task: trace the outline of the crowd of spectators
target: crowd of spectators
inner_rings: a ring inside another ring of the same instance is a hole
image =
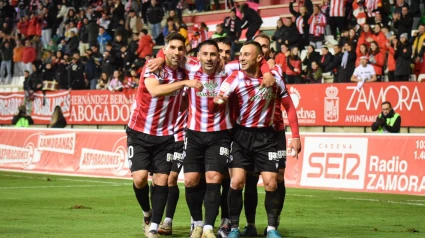
[[[275,59],[276,63],[283,67],[289,83],[321,83],[323,73],[331,74],[334,78],[333,82],[349,82],[354,71],[360,64],[361,58],[367,57],[368,63],[373,66],[378,81],[407,81],[411,80],[411,75],[419,75],[425,73],[424,55],[425,51],[425,27],[424,10],[424,1],[416,0],[323,0],[321,4],[313,5],[312,1],[306,0],[295,8],[293,0],[289,4],[291,17],[278,20],[277,27],[272,39],[276,41],[276,48]],[[306,49],[306,55],[301,60],[299,51]]]
[[[195,24],[191,32],[182,20],[183,11],[190,13],[214,10],[221,8],[218,0],[211,7],[210,0],[126,0],[13,0],[0,2],[0,53],[1,58],[0,75],[0,84],[10,84],[13,77],[25,77],[24,90],[31,93],[42,89],[43,81],[56,81],[59,89],[102,89],[116,91],[137,87],[139,75],[146,61],[153,57],[153,46],[162,45],[166,36],[171,32],[178,32],[186,38],[188,55],[196,55],[196,49],[199,43],[209,38],[208,28],[205,23]],[[276,24],[276,30],[272,38],[276,48],[269,57],[282,67],[288,83],[320,83],[324,73],[332,74],[335,82],[349,82],[354,70],[360,63],[360,57],[366,56],[375,70],[378,81],[384,81],[387,75],[388,81],[408,81],[411,75],[425,73],[424,56],[425,25],[422,25],[423,3],[419,0],[348,0],[323,0],[321,4],[314,4],[309,0],[299,0],[295,6],[294,0],[289,0],[289,6],[292,17],[279,19]],[[246,39],[252,39],[263,23],[262,19],[257,11],[244,4],[238,6],[231,0],[226,0],[226,4],[229,8],[229,15],[217,26],[212,38],[229,37],[232,41],[232,59],[243,28],[247,28]],[[305,57],[300,57],[302,50],[306,52]]]

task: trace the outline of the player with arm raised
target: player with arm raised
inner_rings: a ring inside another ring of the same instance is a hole
[[[276,84],[269,88],[260,87],[262,80],[260,70],[260,62],[263,60],[261,46],[259,43],[252,41],[245,42],[241,50],[240,60],[242,71],[233,72],[222,84],[219,92],[214,101],[217,105],[211,104],[209,109],[214,111],[226,106],[228,97],[236,94],[239,110],[232,142],[230,162],[232,179],[228,199],[229,210],[231,221],[232,229],[228,236],[230,238],[235,238],[240,236],[239,229],[239,219],[242,208],[242,190],[244,186],[246,177],[246,171],[253,162],[255,166],[255,171],[261,174],[266,192],[265,204],[268,220],[268,232],[267,237],[272,238],[280,237],[276,229],[280,204],[280,195],[277,189],[278,161],[276,139],[276,134],[272,126],[278,88],[282,88],[282,84]]]
[[[184,37],[177,33],[171,33],[166,40],[166,45],[165,49],[166,61],[165,67],[159,71],[152,72],[145,68],[141,78],[139,88],[137,94],[136,99],[131,108],[131,114],[126,133],[127,133],[128,156],[130,168],[134,182],[133,187],[137,199],[143,211],[144,217],[145,235],[149,238],[154,238],[159,237],[157,230],[163,214],[168,194],[168,175],[170,172],[174,141],[174,127],[181,102],[181,88],[186,87],[202,89],[203,87],[200,82],[191,80],[184,80],[184,72],[178,69],[178,65],[185,53]],[[152,206],[152,212],[150,208],[149,189],[147,182],[149,173],[153,173]]]

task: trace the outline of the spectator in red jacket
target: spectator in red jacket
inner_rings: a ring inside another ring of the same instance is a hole
[[[300,75],[301,73],[301,68],[302,64],[301,60],[298,55],[298,48],[294,46],[291,50],[289,57],[286,58],[287,67],[285,72],[287,76],[287,83],[290,84],[301,84],[302,82]]]
[[[146,33],[148,33],[146,29],[144,29],[140,32],[139,37],[139,46],[136,52],[136,53],[139,57],[140,58],[144,58],[148,55],[152,55],[153,53],[153,48],[155,44],[153,41],[151,36]]]
[[[356,52],[358,56],[360,52],[360,45],[365,44],[369,49],[370,44],[373,40],[372,38],[373,34],[371,30],[369,25],[365,24],[364,26],[363,24],[363,32],[360,33],[360,35],[359,39],[357,43],[357,47]]]
[[[28,34],[28,29],[29,21],[27,16],[24,16],[24,17],[20,19],[17,25],[17,27],[21,35],[23,35],[23,37],[26,37]]]
[[[32,47],[31,42],[30,40],[26,40],[24,49],[23,50],[23,54],[22,61],[24,65],[24,70],[28,70],[31,74],[33,72],[32,69],[32,64],[36,59],[36,51],[34,47]]]
[[[28,31],[27,33],[29,37],[36,36],[37,34],[38,29],[41,29],[39,25],[38,27],[39,23],[40,25],[38,17],[33,13],[32,13],[30,17],[30,19],[28,25]],[[41,31],[40,34],[41,36]]]
[[[381,53],[378,43],[376,41],[372,41],[370,44],[369,57],[369,59],[368,57],[370,63],[373,67],[375,71],[377,79],[377,81],[382,81],[384,61],[385,61],[385,55],[382,51]]]
[[[385,54],[387,50],[386,44],[387,40],[386,36],[381,32],[381,25],[379,24],[375,24],[374,30],[373,28],[374,33],[371,37],[379,46],[381,52]],[[377,75],[379,74],[376,71]]]

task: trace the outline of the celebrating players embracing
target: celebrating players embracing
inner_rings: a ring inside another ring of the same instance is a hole
[[[164,67],[161,71],[151,72],[145,68],[144,73],[141,78],[136,100],[132,106],[132,110],[130,119],[126,133],[127,133],[128,155],[130,168],[134,182],[133,187],[137,199],[143,211],[145,224],[145,235],[150,238],[154,238],[159,237],[157,230],[163,214],[168,194],[168,175],[170,172],[173,155],[174,137],[174,127],[181,102],[181,89],[184,87],[196,88],[202,90],[203,86],[199,81],[189,80],[184,80],[184,73],[178,69],[178,65],[185,53],[184,37],[177,33],[171,33],[166,40],[165,53],[166,62]],[[149,201],[149,189],[147,182],[149,172],[153,173],[152,206],[151,212]]]

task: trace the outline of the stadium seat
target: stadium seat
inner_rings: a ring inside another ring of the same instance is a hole
[[[12,88],[10,87],[4,88],[5,91],[3,92],[9,93],[7,92],[12,92]]]
[[[415,74],[411,74],[409,80],[409,81],[414,82],[416,82],[417,81],[416,76]]]
[[[5,92],[5,88],[1,87],[0,88],[0,93]]]
[[[12,90],[12,92],[19,92],[20,91],[18,87],[13,87]]]
[[[322,82],[325,83],[333,83],[334,77],[330,72],[326,72],[328,73],[323,73],[322,76],[323,77]]]
[[[417,81],[420,82],[424,81],[425,83],[425,74],[420,74],[418,77]]]

